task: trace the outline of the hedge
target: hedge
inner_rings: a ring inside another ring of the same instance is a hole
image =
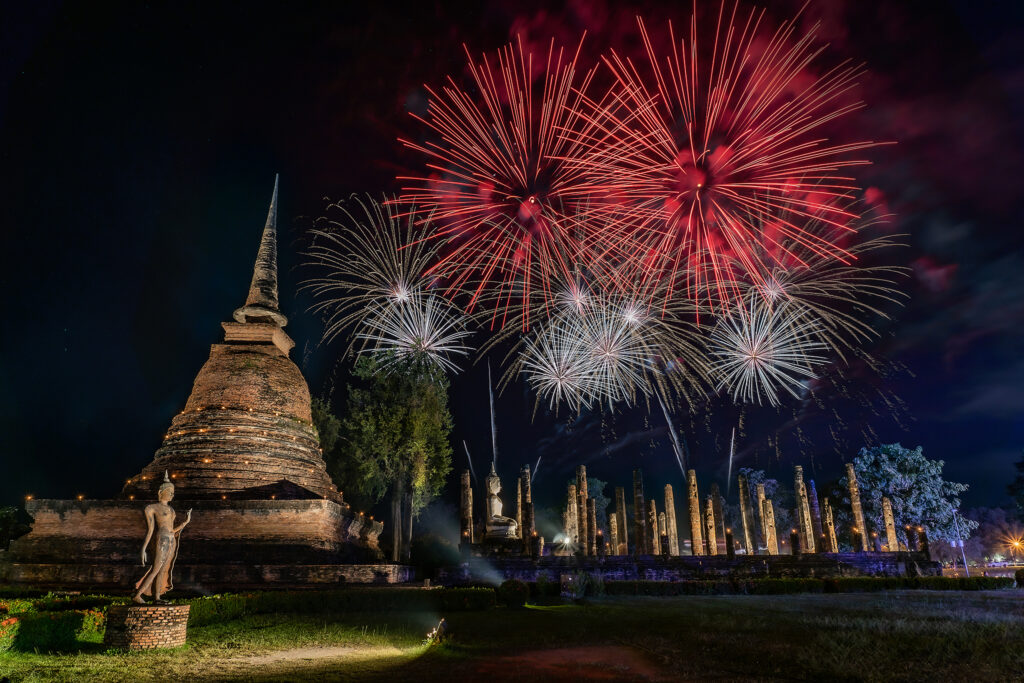
[[[227,621],[251,614],[276,613],[327,613],[369,611],[424,611],[445,612],[488,609],[496,605],[495,591],[490,588],[443,588],[427,590],[416,588],[390,588],[386,589],[345,589],[325,591],[291,591],[217,595],[175,602],[191,604],[189,626],[199,626]]]
[[[866,592],[900,589],[954,590],[989,590],[1009,588],[1014,585],[1013,579],[1006,577],[842,577],[838,578],[768,578],[741,580],[688,580],[672,582],[662,581],[603,581],[604,595],[667,596],[733,594],[768,595],[806,593],[833,593]],[[535,595],[541,595],[539,587],[530,592]]]

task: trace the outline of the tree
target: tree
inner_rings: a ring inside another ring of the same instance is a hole
[[[439,494],[452,467],[449,437],[453,422],[447,404],[448,379],[443,375],[420,363],[389,363],[386,370],[374,356],[361,356],[356,362],[348,389],[347,410],[341,422],[339,452],[334,472],[344,482],[339,485],[375,503],[390,494],[393,531],[392,560],[408,562],[411,549],[413,517]]]
[[[16,507],[0,507],[0,550],[6,550],[11,541],[26,533],[30,530],[30,526],[24,522],[24,513]]]
[[[320,444],[325,459],[329,464],[339,440],[341,426],[341,421],[334,413],[329,400],[314,397],[311,402],[312,420],[318,432]]]
[[[1016,477],[1007,488],[1009,494],[1015,502],[1017,515],[1020,520],[1024,522],[1024,455],[1023,453],[1021,459],[1014,464],[1017,471]]]
[[[906,525],[923,525],[932,539],[953,542],[959,537],[966,541],[979,523],[955,514],[961,504],[958,495],[969,489],[966,484],[947,481],[942,478],[943,461],[929,459],[923,455],[922,448],[908,449],[897,443],[862,449],[853,461],[865,516],[881,534],[884,529],[882,510],[882,496],[890,498],[897,528],[901,529]],[[847,480],[844,476],[840,481],[840,489],[847,492],[845,502],[849,504]]]

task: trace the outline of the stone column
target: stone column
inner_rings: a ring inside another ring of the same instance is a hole
[[[517,522],[517,533],[520,538],[529,543],[529,533],[525,532],[524,525],[522,480],[520,478],[517,482],[516,513],[515,518]]]
[[[823,499],[824,520],[823,521],[823,530],[827,543],[827,552],[835,553],[839,552],[837,538],[835,528],[833,510],[829,499],[827,497]]]
[[[674,494],[671,484],[666,484],[664,491],[664,503],[666,519],[666,532],[669,538],[669,554],[672,556],[680,556],[679,540],[674,502]]]
[[[811,519],[808,493],[803,477],[803,467],[798,465],[794,467],[794,489],[797,503],[796,510],[797,515],[796,524],[800,548],[793,550],[794,554],[801,551],[811,553],[815,552],[815,544],[816,540]]]
[[[765,487],[763,483],[756,484],[756,506],[758,517],[761,541],[767,549],[768,543],[767,526],[765,520],[765,503],[766,499]]]
[[[523,506],[523,537],[529,537],[536,528],[535,522],[531,488],[531,469],[529,465],[524,465],[522,469],[520,479],[522,492]]]
[[[647,538],[647,554],[654,555],[660,555],[660,538],[658,526],[658,513],[656,507],[656,501],[652,499],[648,501],[648,508],[645,531]]]
[[[616,499],[616,506],[617,538],[618,544],[615,550],[615,554],[624,556],[628,554],[628,534],[627,530],[628,526],[626,511],[625,493],[623,487],[616,487],[615,493]]]
[[[665,512],[658,512],[658,532],[659,538],[663,537],[667,537],[667,518]]]
[[[725,538],[726,554],[727,558],[731,560],[735,559],[735,544],[732,529],[727,527],[725,531]]]
[[[882,496],[882,504],[883,516],[886,533],[886,549],[890,552],[895,552],[899,550],[898,540],[896,530],[891,501],[888,497]]]
[[[608,555],[619,555],[618,522],[618,517],[617,513],[611,513],[608,515],[609,535],[609,542]]]
[[[706,501],[705,518],[705,528],[707,553],[712,556],[718,554],[718,547],[716,533],[715,506],[713,496],[709,494]]]
[[[567,522],[566,527],[566,534],[571,544],[579,544],[579,523],[578,500],[577,489],[575,484],[569,484],[568,489],[566,511]]]
[[[739,506],[742,526],[743,542],[747,556],[753,556],[756,552],[756,548],[754,540],[754,527],[749,488],[747,479],[745,475],[739,473],[738,478]]]
[[[809,499],[810,503],[811,520],[813,527],[815,539],[822,539],[824,532],[822,521],[818,494],[817,494],[814,479],[807,481]],[[824,548],[818,548],[818,552],[825,552]]]
[[[854,463],[846,463],[846,471],[850,494],[851,505],[854,525],[858,528],[863,551],[868,551],[868,536],[855,472]]]
[[[695,470],[691,469],[687,473],[688,483],[688,501],[690,518],[691,536],[691,551],[693,555],[704,555],[703,530],[703,523]]]
[[[714,509],[716,538],[719,545],[717,554],[724,554],[724,546],[725,528],[723,498],[721,494],[719,485],[716,482],[711,485],[710,492],[712,497]]]
[[[778,555],[779,551],[773,504],[771,500],[763,496],[763,485],[758,484],[759,493],[763,500],[762,518],[764,523],[766,547],[768,555]]]
[[[589,554],[590,540],[587,536],[588,529],[587,518],[587,504],[588,494],[586,468],[584,464],[577,467],[577,490],[579,527],[578,531],[579,535],[578,543],[580,548],[584,555]]]
[[[642,472],[638,469],[633,471],[634,505],[634,555],[641,555],[648,554],[648,541],[646,537],[646,529],[647,525],[645,521],[646,510],[645,510]]]
[[[596,534],[597,530],[595,498],[588,498],[586,502],[587,516],[587,535],[588,549],[586,554],[589,556],[596,556],[596,545],[597,541]]]
[[[461,476],[460,515],[461,525],[460,523],[461,538],[463,542],[474,543],[474,530],[472,508],[473,510],[472,490],[469,470],[464,470]]]

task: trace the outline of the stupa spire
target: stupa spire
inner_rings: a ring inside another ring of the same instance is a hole
[[[287,318],[279,311],[277,271],[277,231],[276,226],[278,186],[279,175],[275,174],[275,182],[272,197],[255,264],[249,292],[244,306],[234,311],[233,317],[238,323],[257,322],[271,322],[283,328],[287,323]]]

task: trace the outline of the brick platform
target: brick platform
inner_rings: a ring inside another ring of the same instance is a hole
[[[185,644],[190,605],[110,606],[107,615],[107,622],[104,644],[113,648],[136,650],[177,647]]]

